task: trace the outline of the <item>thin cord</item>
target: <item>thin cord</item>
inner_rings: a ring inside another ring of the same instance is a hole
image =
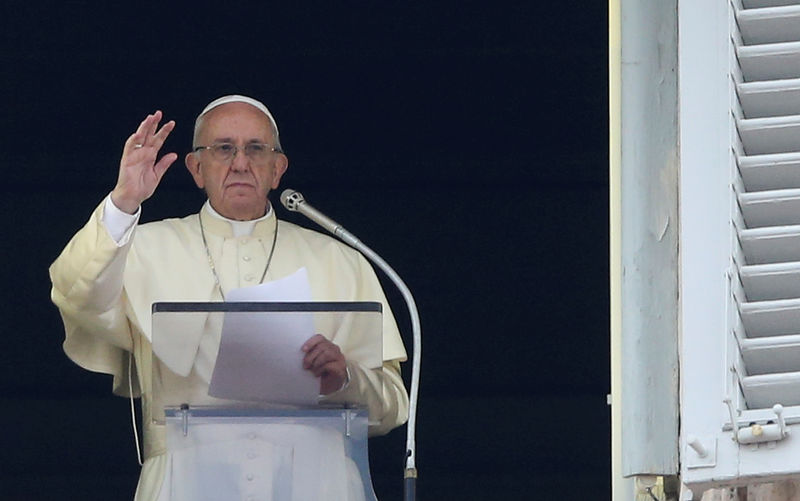
[[[132,372],[133,353],[129,352],[128,369],[128,381],[131,413],[133,430],[138,462],[140,466],[143,466],[142,454],[141,452],[137,426],[133,393]]]

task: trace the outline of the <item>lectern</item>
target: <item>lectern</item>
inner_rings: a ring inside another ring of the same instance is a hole
[[[154,303],[153,308],[153,335],[152,413],[154,421],[167,427],[168,464],[165,479],[170,501],[194,501],[226,499],[287,501],[328,500],[376,500],[369,471],[367,441],[369,417],[363,402],[332,402],[314,392],[307,393],[309,372],[302,370],[301,342],[320,332],[340,347],[350,363],[371,370],[382,370],[382,312],[380,302],[299,302],[279,303],[219,302],[215,303]]]

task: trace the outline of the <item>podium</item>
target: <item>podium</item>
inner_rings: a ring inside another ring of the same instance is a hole
[[[376,501],[369,470],[367,438],[369,418],[364,402],[339,400],[308,393],[309,383],[318,386],[318,380],[302,368],[303,355],[298,346],[318,332],[338,345],[350,363],[369,370],[382,370],[382,304],[374,302],[311,302],[265,303],[229,302],[225,303],[154,303],[152,313],[152,421],[166,426],[167,466],[160,500],[195,501],[227,499],[287,501],[324,500]]]

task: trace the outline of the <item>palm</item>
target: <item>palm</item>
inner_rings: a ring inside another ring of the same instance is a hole
[[[132,150],[128,156],[121,162],[120,171],[120,183],[125,185],[126,188],[132,192],[142,195],[143,200],[152,195],[160,181],[161,176],[157,173],[156,164],[156,160],[157,152],[154,147],[143,147]]]

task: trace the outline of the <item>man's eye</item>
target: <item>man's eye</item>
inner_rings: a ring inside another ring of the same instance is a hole
[[[234,150],[234,146],[231,144],[217,144],[219,145],[215,145],[215,150],[220,153],[227,154],[232,153]]]
[[[254,144],[250,144],[246,145],[246,153],[251,154],[260,154],[264,153],[268,150],[267,149],[266,145],[253,143]]]

